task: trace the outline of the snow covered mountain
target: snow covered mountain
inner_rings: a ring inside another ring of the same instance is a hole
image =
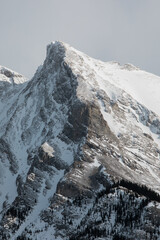
[[[130,64],[122,66],[115,62],[103,62],[93,59],[62,42],[54,42],[47,46],[47,55],[43,65],[39,67],[33,78],[29,82],[22,76],[4,67],[0,67],[0,108],[1,112],[0,129],[0,239],[20,240],[31,239],[45,239],[49,240],[58,239],[72,240],[77,239],[160,239],[160,120],[160,100],[159,96],[160,88],[160,78],[137,68]]]

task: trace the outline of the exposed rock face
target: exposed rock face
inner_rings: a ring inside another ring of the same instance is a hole
[[[116,63],[104,63],[94,60],[63,43],[58,42],[50,44],[47,48],[47,56],[42,67],[39,67],[33,78],[27,82],[22,76],[4,68],[0,68],[1,83],[4,87],[1,93],[1,103],[0,107],[2,114],[0,126],[0,164],[1,204],[0,233],[1,239],[55,239],[101,239],[141,239],[159,239],[159,204],[160,180],[159,163],[160,143],[159,139],[160,129],[160,123],[159,112],[153,113],[143,101],[139,102],[131,96],[128,92],[118,85],[119,78],[123,78],[126,74],[127,78],[148,78],[152,76],[131,65],[124,65],[123,67]],[[158,77],[153,81],[159,81]]]

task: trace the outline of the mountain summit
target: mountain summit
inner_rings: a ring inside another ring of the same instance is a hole
[[[160,239],[159,227],[160,217],[160,173],[159,169],[160,155],[160,115],[159,102],[160,78],[144,71],[130,64],[121,65],[115,62],[103,62],[93,59],[64,43],[60,42],[54,42],[47,46],[47,55],[43,65],[38,68],[34,76],[30,81],[26,81],[24,77],[4,68],[0,68],[0,81],[3,85],[0,92],[1,103],[0,142],[0,239],[14,240],[43,239],[64,239],[69,240],[108,239]],[[11,85],[13,87],[6,87],[6,82]]]

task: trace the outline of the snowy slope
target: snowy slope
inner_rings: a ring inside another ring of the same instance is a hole
[[[137,185],[142,184],[155,192],[160,193],[160,174],[159,170],[160,152],[160,117],[159,102],[160,78],[128,64],[121,66],[117,63],[113,62],[104,63],[98,60],[93,59],[62,42],[54,42],[47,46],[47,55],[43,65],[39,67],[33,78],[29,81],[20,75],[4,67],[0,67],[0,82],[1,86],[0,95],[0,109],[1,113],[0,128],[0,226],[2,239],[43,239],[51,240],[53,235],[59,237],[56,239],[69,239],[73,232],[76,237],[76,230],[83,219],[86,219],[89,209],[94,209],[95,201],[97,194],[107,187],[120,180],[130,181]],[[111,232],[111,225],[115,224],[117,213],[113,212],[111,219],[107,220],[106,226]],[[111,191],[111,197],[116,203],[119,190],[114,195]],[[124,190],[124,197],[128,199],[127,190]],[[137,202],[144,202],[138,197]],[[70,221],[70,228],[66,227]],[[136,225],[137,230],[140,225]]]
[[[121,66],[113,63],[114,64],[106,64],[106,67],[104,72],[103,70],[101,77],[105,80],[106,79],[111,83],[130,94],[133,98],[145,106],[149,109],[153,111],[157,114],[160,115],[160,110],[158,106],[159,106],[160,102],[159,98],[160,82],[160,77],[154,75],[138,69],[130,65]],[[111,74],[111,76],[106,78],[105,76],[109,74]],[[102,84],[104,84],[104,80],[103,82]]]
[[[75,58],[77,54],[82,59],[78,59],[78,56],[74,64],[74,68],[73,66],[74,71],[78,73],[80,68],[85,76],[89,76],[89,72],[94,73],[98,76],[97,77],[96,81],[100,88],[106,91],[113,98],[112,94],[118,97],[118,93],[112,92],[111,89],[107,89],[107,82],[108,82],[121,89],[129,94],[136,100],[160,116],[160,110],[159,106],[160,102],[159,94],[160,88],[160,77],[150,73],[143,71],[131,64],[120,65],[119,63],[115,62],[104,62],[91,58],[83,53],[78,51],[67,44],[63,43],[65,47],[69,49],[74,52]],[[71,53],[67,53],[66,56],[72,63]],[[91,77],[86,81],[92,85],[94,84]],[[82,63],[85,63],[85,66],[81,66]]]

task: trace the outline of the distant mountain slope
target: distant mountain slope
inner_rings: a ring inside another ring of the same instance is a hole
[[[43,65],[38,69],[31,81],[26,81],[24,77],[0,66],[0,83],[2,87],[0,93],[1,100],[0,107],[1,111],[0,132],[0,232],[1,239],[49,239],[137,239],[160,239],[160,214],[159,210],[160,194],[160,117],[159,102],[160,78],[140,70],[132,65],[128,64],[121,66],[117,63],[111,62],[106,63],[93,59],[62,42],[54,42],[47,46],[47,55]]]

